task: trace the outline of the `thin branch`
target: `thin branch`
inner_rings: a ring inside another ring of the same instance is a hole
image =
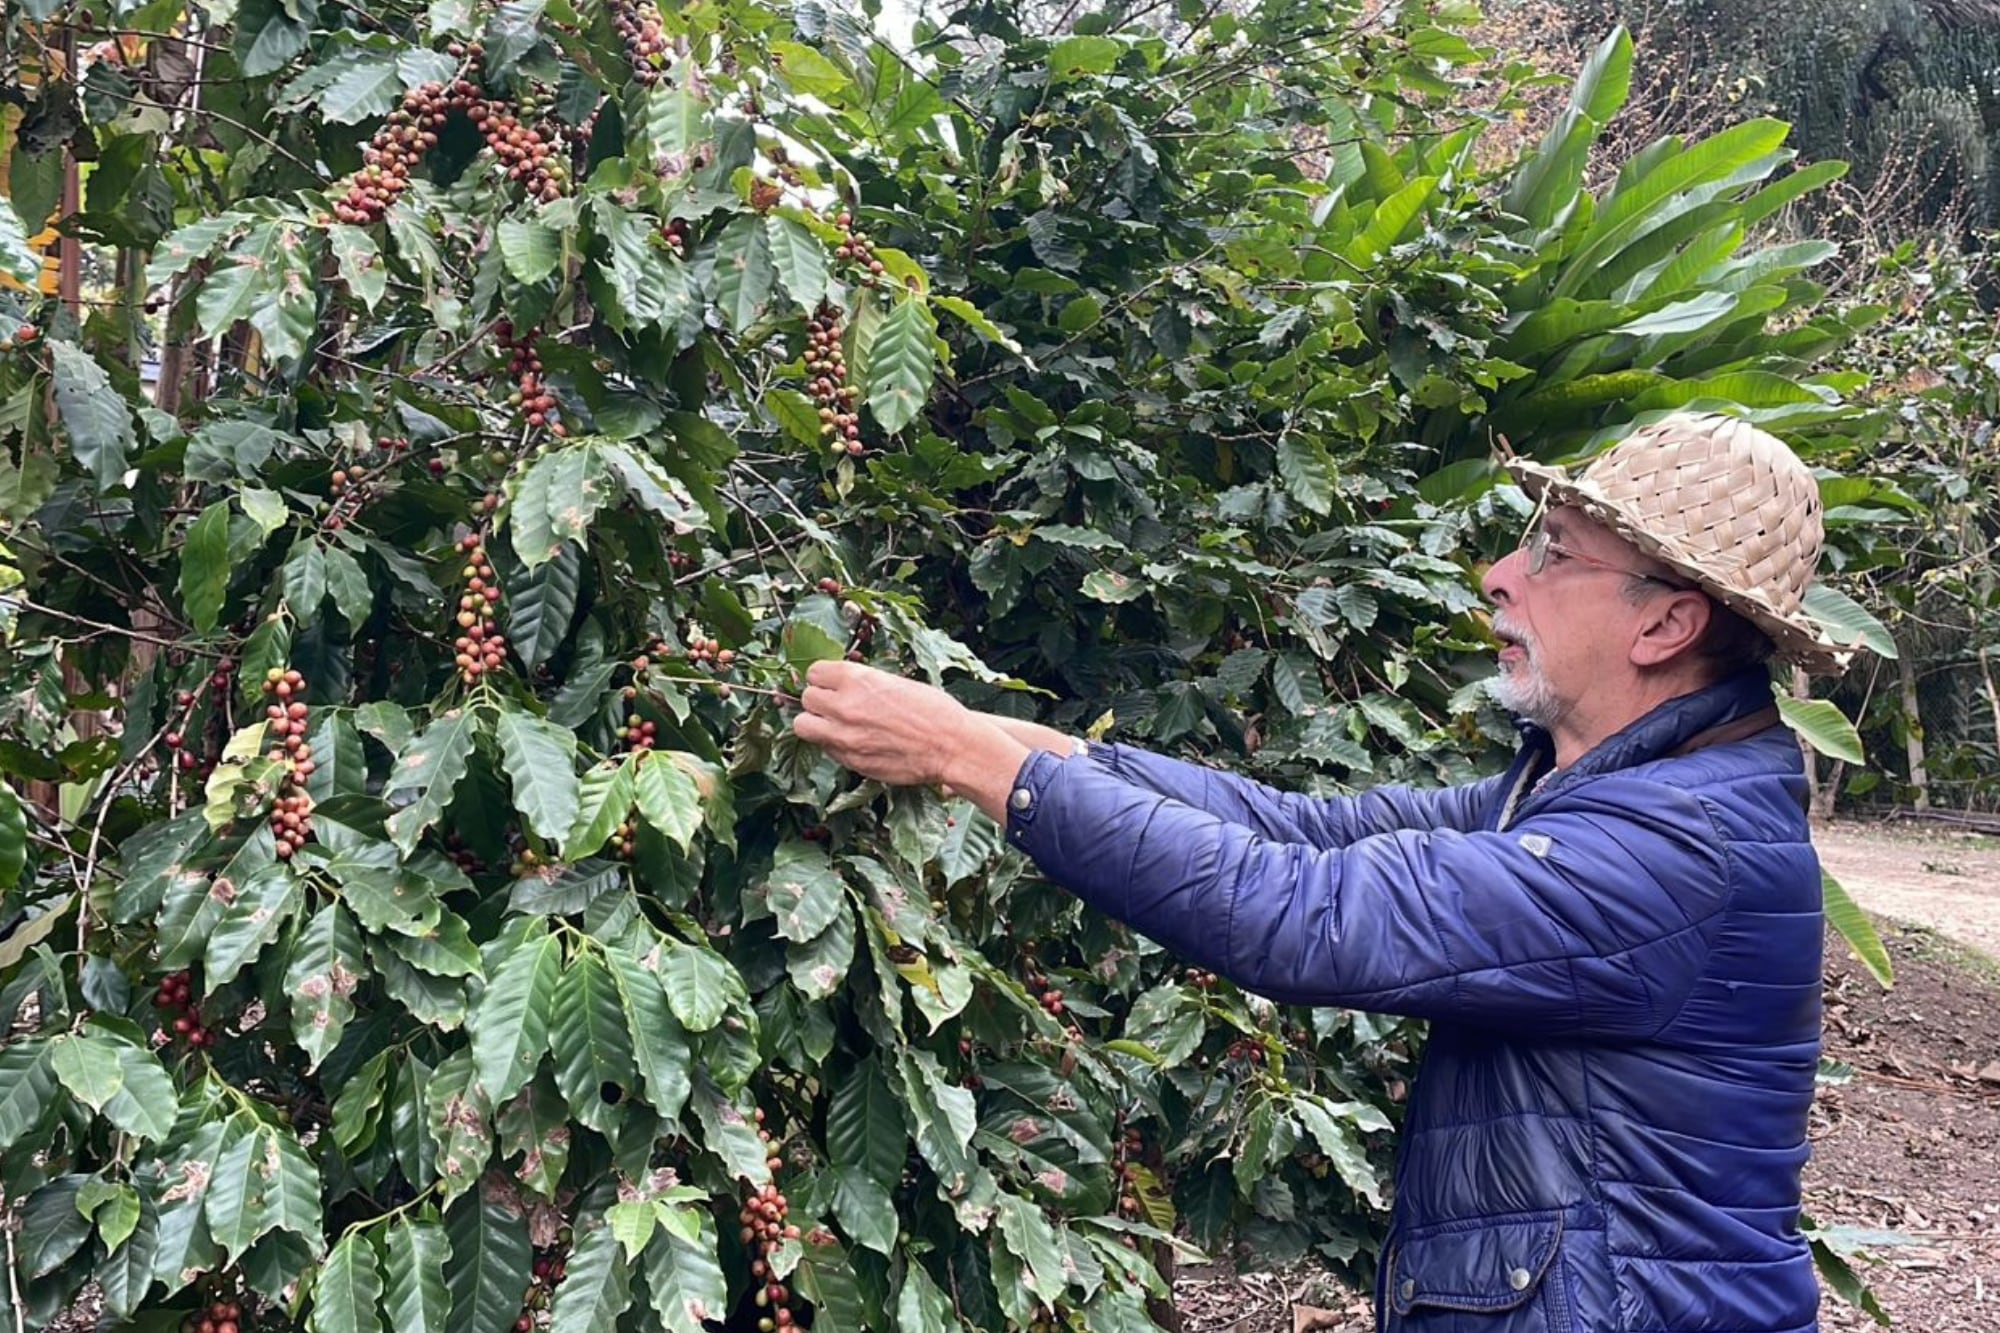
[[[96,621],[43,605],[27,598],[15,596],[0,598],[0,602],[10,602],[20,609],[49,616],[103,633],[109,633],[171,649],[180,649],[206,657],[219,658],[226,655],[222,651],[190,643],[182,639],[168,639],[140,631]]]

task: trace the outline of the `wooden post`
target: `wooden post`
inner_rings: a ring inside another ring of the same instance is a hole
[[[1924,732],[1919,706],[1916,674],[1910,657],[1906,654],[1898,658],[1901,687],[1901,699],[1906,739],[1906,750],[1913,809],[1928,810],[1930,805],[1925,757]]]

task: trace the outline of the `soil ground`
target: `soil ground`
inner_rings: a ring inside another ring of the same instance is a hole
[[[1928,826],[1836,823],[1814,832],[1824,865],[1878,924],[1894,964],[1896,985],[1885,991],[1831,933],[1827,941],[1825,1056],[1839,1067],[1822,1087],[1810,1121],[1814,1155],[1805,1175],[1805,1209],[1840,1248],[1854,1250],[1854,1266],[1896,1328],[1931,1333],[1991,1333],[2000,1327],[2000,839],[1940,831]],[[1374,1325],[1365,1296],[1341,1289],[1309,1264],[1284,1270],[1233,1273],[1224,1268],[1184,1271],[1175,1293],[1189,1333],[1291,1333],[1300,1306],[1328,1309],[1334,1317],[1313,1326],[1335,1333],[1368,1333]],[[1822,1333],[1853,1333],[1876,1326],[1868,1316],[1828,1291],[1821,1307]]]

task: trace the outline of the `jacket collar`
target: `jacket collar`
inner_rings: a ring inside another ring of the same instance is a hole
[[[1570,767],[1536,787],[1553,761],[1553,741],[1544,729],[1530,722],[1516,721],[1524,741],[1489,818],[1489,827],[1504,827],[1530,798],[1539,800],[1591,777],[1625,769],[1677,753],[1708,733],[1753,721],[1773,708],[1769,673],[1761,667],[1740,672],[1707,688],[1668,700],[1595,746]]]

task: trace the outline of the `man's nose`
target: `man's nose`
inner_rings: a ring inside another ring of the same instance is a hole
[[[1482,594],[1495,605],[1506,605],[1513,600],[1521,580],[1525,577],[1525,552],[1518,547],[1490,565],[1481,581]]]

